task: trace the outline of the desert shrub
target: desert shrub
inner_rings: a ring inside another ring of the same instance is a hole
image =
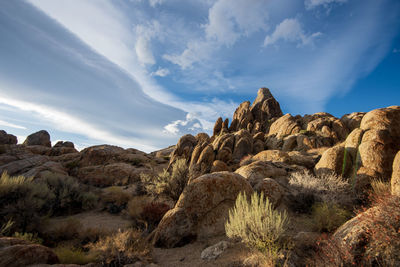
[[[290,202],[290,209],[295,212],[300,213],[311,213],[312,211],[312,207],[316,201],[316,197],[312,193],[308,192],[309,193],[299,193],[295,195],[289,195],[288,198]]]
[[[131,194],[125,191],[123,191],[121,187],[116,186],[112,186],[110,187],[109,187],[104,190],[104,194],[102,196],[103,201],[107,203],[112,203],[118,206],[122,206],[127,204],[131,198]]]
[[[379,203],[377,203],[376,210],[363,218],[365,220],[369,220],[372,226],[367,229],[367,243],[364,258],[363,256],[363,261],[374,266],[398,266],[400,262],[400,205],[399,207],[400,197],[388,195],[384,198],[380,199]]]
[[[341,208],[335,204],[327,203],[315,203],[312,208],[312,225],[315,230],[321,232],[331,232],[335,230],[349,219],[351,218],[351,213],[345,209]]]
[[[54,197],[47,185],[40,183],[35,183],[32,178],[28,178],[21,176],[15,177],[9,176],[5,171],[0,178],[0,225],[11,219],[14,221],[14,227],[16,231],[29,232],[35,229],[40,223],[40,217],[44,214],[48,212],[47,201],[51,201]]]
[[[369,202],[373,205],[374,205],[383,201],[388,198],[389,195],[391,195],[391,186],[389,181],[387,182],[380,179],[373,179],[371,182],[371,189],[368,196]]]
[[[289,179],[289,185],[296,190],[299,194],[310,194],[314,195],[316,201],[336,204],[342,206],[351,206],[354,200],[354,195],[352,192],[352,188],[349,182],[334,174],[325,174],[319,177],[314,176],[310,172],[306,171],[304,172],[300,172],[292,173]]]
[[[104,264],[108,266],[123,266],[124,264],[128,264],[133,263],[139,260],[143,261],[148,259],[151,251],[151,247],[149,243],[143,237],[141,232],[137,231],[138,230],[128,229],[130,230],[120,231],[116,233],[102,238],[98,241],[89,245],[90,251],[95,254],[99,256],[99,260]]]
[[[143,210],[139,216],[149,224],[150,228],[155,227],[161,220],[165,214],[170,208],[167,204],[158,202],[153,202],[146,204],[143,208]]]
[[[255,248],[265,254],[274,261],[278,259],[280,251],[284,248],[283,236],[286,230],[288,223],[288,217],[285,211],[282,213],[273,209],[272,205],[267,198],[265,198],[263,194],[254,193],[249,202],[245,194],[240,193],[237,198],[234,208],[229,211],[229,218],[225,225],[225,229],[228,237],[241,239],[245,244],[251,248]]]
[[[146,196],[135,196],[128,202],[127,207],[127,211],[129,215],[132,219],[139,218],[143,211],[144,206],[148,205],[147,204],[152,202],[152,200],[150,197]]]
[[[79,238],[80,233],[82,228],[82,224],[78,219],[72,218],[70,218],[58,224],[58,226],[53,229],[54,230],[50,231],[50,235],[47,239],[52,239],[53,242],[57,242],[62,241],[75,239]]]
[[[82,265],[95,262],[97,261],[97,257],[98,256],[93,253],[89,253],[85,252],[80,248],[76,248],[72,246],[59,246],[54,249],[55,254],[57,255],[59,259],[61,264],[77,264]]]
[[[66,214],[64,213],[70,214],[76,211],[89,209],[93,208],[96,204],[98,199],[96,195],[90,192],[84,192],[82,189],[82,185],[73,178],[68,176],[56,175],[48,173],[42,176],[44,177],[38,181],[44,183],[51,191],[54,195],[50,203],[50,201],[47,202],[51,209],[53,214],[57,215]]]
[[[169,197],[175,201],[177,201],[187,184],[189,177],[189,170],[185,159],[179,159],[173,164],[171,173],[165,170],[157,175],[147,174],[140,174],[141,181],[144,187],[146,192],[152,195],[156,196],[160,194],[163,194]]]
[[[13,236],[14,237],[28,241],[32,243],[41,244],[43,243],[43,239],[39,238],[37,233],[23,233],[15,232]]]
[[[8,235],[11,231],[12,226],[13,226],[14,223],[11,219],[9,220],[5,223],[1,225],[0,230],[0,237],[3,236],[4,236]]]

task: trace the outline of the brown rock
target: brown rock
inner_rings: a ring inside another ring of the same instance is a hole
[[[272,95],[268,88],[260,88],[258,92],[257,96],[253,103],[251,107],[251,111],[255,122],[258,122],[260,126],[255,127],[255,131],[267,131],[266,127],[268,122],[271,118],[280,117],[283,115],[279,104]]]
[[[250,110],[250,102],[248,101],[244,101],[246,102],[241,103],[237,109],[235,111],[233,116],[233,120],[231,126],[230,131],[237,131],[241,129],[247,129],[247,124],[248,126],[249,122],[253,121],[253,116]]]
[[[219,117],[215,123],[213,130],[213,136],[215,136],[219,135],[219,134],[221,131],[223,122],[222,117]]]
[[[229,171],[229,167],[226,164],[226,163],[220,160],[215,160],[212,165],[211,172],[212,173],[214,172]]]
[[[259,161],[255,161],[248,165],[243,166],[236,170],[235,173],[239,174],[245,178],[252,186],[254,186],[265,178],[276,178],[281,176],[285,176],[287,175],[287,171],[285,169],[277,167],[273,163],[269,162]]]
[[[50,249],[44,246],[35,244],[19,244],[1,248],[0,251],[0,266],[16,267],[32,265],[37,264],[56,264],[60,262],[56,254]]]
[[[279,206],[284,195],[284,190],[282,186],[276,181],[273,179],[269,178],[265,178],[255,185],[254,190],[258,192],[263,192],[264,196],[268,197],[273,206],[275,207]]]
[[[81,151],[81,158],[80,165],[83,166],[88,166],[103,165],[109,163],[113,161],[117,158],[118,154],[124,153],[124,149],[120,147],[108,145],[97,145],[99,146],[94,146],[86,148],[85,149]]]
[[[340,119],[349,130],[352,131],[355,129],[360,127],[361,121],[364,116],[367,113],[363,112],[353,112],[355,113],[347,114],[343,115]]]
[[[391,191],[393,195],[395,195],[400,196],[400,150],[396,155],[394,160],[393,163],[393,170],[391,178]]]
[[[350,156],[345,151],[345,147],[340,145],[328,149],[323,153],[321,158],[315,167],[315,172],[317,176],[330,173],[334,173],[338,175],[343,175],[345,176],[351,172],[352,165],[352,161]]]
[[[23,144],[27,146],[39,145],[44,146],[51,147],[50,136],[48,132],[44,130],[42,130],[28,136],[24,142]]]
[[[238,194],[243,191],[250,195],[253,191],[247,181],[241,176],[235,173],[223,172],[216,172],[218,173],[206,174],[194,180],[187,186],[173,209],[167,212],[156,229],[153,233],[153,243],[158,247],[164,247],[169,248],[184,245],[197,238],[205,238],[225,233],[224,225],[227,218],[229,209],[233,206]]]
[[[124,163],[114,163],[103,166],[104,165],[89,166],[83,167],[78,169],[77,177],[83,182],[92,185],[100,187],[115,185],[125,185],[132,181],[139,180],[139,173],[148,169],[136,168],[130,164]]]
[[[278,138],[281,138],[285,136],[294,134],[300,132],[301,128],[301,127],[296,119],[290,114],[285,114],[285,115],[276,120],[271,126],[269,130],[269,136],[274,135]]]
[[[17,137],[11,134],[7,134],[7,132],[3,130],[0,130],[0,145],[3,144],[9,144],[13,145],[17,144]]]
[[[235,133],[235,143],[233,151],[233,155],[232,155],[234,160],[239,160],[245,156],[252,153],[252,150],[253,142],[251,134],[246,130],[241,130]]]

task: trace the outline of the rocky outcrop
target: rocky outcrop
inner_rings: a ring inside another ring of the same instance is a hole
[[[393,169],[391,179],[391,191],[393,195],[395,195],[400,196],[400,150],[396,155],[394,160],[393,163]]]
[[[213,130],[213,136],[215,136],[219,134],[221,132],[222,128],[223,121],[222,117],[219,117],[215,123]]]
[[[27,266],[39,264],[56,264],[60,262],[56,254],[50,249],[44,246],[35,244],[30,244],[29,242],[15,238],[2,237],[0,240],[0,266],[18,267],[23,266]]]
[[[0,145],[5,144],[9,144],[14,145],[12,144],[17,144],[17,137],[11,134],[7,134],[7,132],[3,130],[0,130]]]
[[[343,176],[347,176],[350,174],[352,166],[352,160],[349,154],[347,154],[344,146],[336,146],[331,148],[330,148],[323,153],[321,158],[315,167],[315,172],[317,176],[321,176],[327,174],[333,173],[337,175]]]
[[[347,114],[343,115],[340,119],[342,121],[349,131],[353,131],[355,129],[360,127],[361,121],[364,116],[367,113],[363,112],[353,112],[355,113]]]
[[[269,136],[273,136],[277,138],[282,138],[282,137],[294,134],[299,133],[301,129],[301,125],[299,123],[298,118],[294,117],[290,114],[285,114],[285,115],[281,117],[271,124],[271,126],[269,130]]]
[[[42,146],[51,147],[51,145],[50,136],[48,132],[44,130],[42,130],[28,136],[24,142],[23,144],[27,146],[31,146],[38,145]]]
[[[224,233],[224,224],[227,218],[229,209],[233,206],[238,194],[243,191],[249,196],[252,192],[252,188],[242,176],[238,174],[226,172],[218,172],[204,175],[195,179],[187,186],[173,209],[167,212],[156,229],[153,233],[152,240],[155,246],[169,248],[184,245],[197,238],[209,237]]]
[[[285,192],[283,187],[276,181],[273,179],[269,178],[265,178],[259,182],[254,186],[254,190],[258,192],[263,192],[264,196],[268,197],[269,200],[271,204],[275,207],[276,207],[280,204]]]
[[[285,176],[287,175],[287,171],[283,168],[281,168],[277,167],[274,163],[270,162],[258,161],[256,161],[248,165],[241,167],[234,172],[238,174],[239,174],[245,178],[253,187],[265,178],[275,178]]]

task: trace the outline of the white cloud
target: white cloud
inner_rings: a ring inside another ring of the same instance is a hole
[[[0,120],[0,126],[9,127],[19,129],[26,129],[26,127],[11,123],[8,122],[3,120]]]
[[[185,49],[181,54],[167,54],[162,57],[173,63],[178,65],[183,69],[190,68],[195,62],[204,61],[211,58],[212,54],[222,46],[233,46],[241,37],[248,36],[260,30],[266,31],[269,28],[267,23],[268,17],[267,0],[237,0],[233,3],[229,0],[217,0],[209,10],[208,17],[208,23],[204,25],[204,37],[198,38],[194,40],[189,40]]]
[[[126,147],[134,147],[141,150],[148,151],[153,151],[157,148],[155,147],[143,144],[143,140],[137,140],[134,138],[128,138],[116,135],[106,130],[102,129],[69,114],[62,112],[50,107],[8,98],[0,95],[0,104],[8,105],[24,111],[31,112],[31,113],[50,123],[58,130],[75,134],[81,134],[90,138],[98,141],[121,146]]]
[[[203,127],[201,123],[196,117],[200,114],[192,113],[188,113],[185,120],[176,120],[169,124],[164,127],[166,133],[169,133],[178,136],[189,133],[194,135],[202,131]]]
[[[308,35],[306,35],[301,25],[297,19],[286,19],[277,25],[274,31],[271,35],[266,36],[264,42],[264,46],[266,46],[274,44],[280,40],[283,40],[289,42],[296,42],[302,45],[308,45],[312,44],[315,38],[322,34],[318,32]]]
[[[135,47],[136,54],[139,61],[144,64],[153,65],[156,63],[151,47],[151,40],[156,37],[161,35],[160,26],[159,21],[151,21],[153,22],[146,25],[137,25],[135,28],[137,38],[136,42]]]
[[[165,1],[163,0],[149,0],[149,4],[153,7],[155,7],[156,5],[160,5]]]
[[[328,4],[337,3],[344,3],[348,1],[349,0],[305,0],[305,5],[306,9],[310,10],[311,9],[315,8],[322,5],[322,6],[327,7],[330,5]]]
[[[151,74],[154,76],[165,77],[169,75],[170,73],[170,71],[166,68],[157,68],[159,69]]]

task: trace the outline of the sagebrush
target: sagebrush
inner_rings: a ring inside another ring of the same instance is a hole
[[[238,238],[250,248],[254,248],[266,254],[266,256],[277,261],[280,251],[285,247],[283,240],[283,236],[287,230],[288,222],[288,217],[286,212],[280,212],[273,209],[273,207],[268,198],[264,197],[263,193],[259,194],[254,192],[249,202],[245,193],[240,193],[236,200],[234,208],[229,211],[229,218],[225,225],[226,235],[231,238]]]
[[[338,205],[330,203],[315,203],[312,208],[312,213],[311,217],[312,219],[312,225],[314,229],[319,232],[332,232],[347,221],[347,220],[351,218],[351,212],[338,206]]]
[[[189,179],[189,170],[185,159],[178,159],[172,166],[172,171],[171,173],[166,170],[156,175],[148,174],[141,174],[141,181],[146,192],[154,196],[162,194],[176,201],[178,200],[180,196],[187,184]]]
[[[331,203],[341,206],[351,206],[354,201],[354,195],[350,183],[342,178],[334,174],[325,174],[318,177],[313,175],[309,171],[300,172],[292,173],[289,179],[289,185],[296,190],[298,194],[309,195],[313,195],[316,202],[320,202]]]

